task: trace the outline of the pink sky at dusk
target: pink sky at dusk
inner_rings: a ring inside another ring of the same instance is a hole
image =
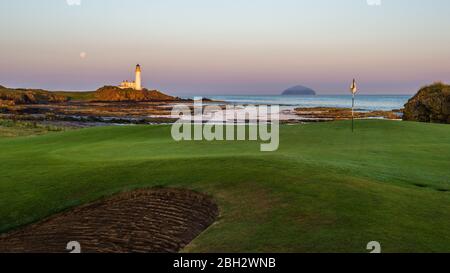
[[[304,1],[283,0],[215,1],[193,0],[188,4],[180,0],[160,1],[140,1],[96,0],[82,1],[80,6],[70,6],[64,1],[45,1],[7,0],[0,3],[0,30],[2,34],[0,46],[0,84],[13,87],[44,88],[54,90],[93,90],[106,84],[115,85],[126,79],[132,79],[133,67],[138,63],[142,64],[144,86],[151,88],[157,88],[176,95],[193,94],[276,94],[293,85],[306,85],[324,94],[335,94],[346,92],[353,76],[359,80],[363,94],[412,94],[423,85],[436,81],[450,81],[450,38],[443,34],[450,26],[450,20],[446,14],[450,6],[449,2],[440,0],[425,1],[385,0],[381,6],[374,7],[361,0],[338,1],[334,0]]]

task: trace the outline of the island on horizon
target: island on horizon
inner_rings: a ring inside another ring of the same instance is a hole
[[[296,85],[296,86],[289,88],[284,91],[283,91],[282,95],[291,96],[313,96],[317,95],[316,91],[313,90],[313,89],[300,85]]]

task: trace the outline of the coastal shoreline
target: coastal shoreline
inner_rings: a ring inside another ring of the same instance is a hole
[[[73,101],[56,103],[36,104],[27,104],[4,107],[0,109],[0,118],[5,119],[45,123],[55,125],[67,125],[77,127],[86,127],[108,125],[135,124],[171,124],[178,120],[178,117],[172,116],[171,113],[172,108],[177,105],[185,105],[192,109],[194,105],[193,101],[189,100],[182,101],[158,102],[107,102]],[[351,109],[335,107],[324,107],[300,108],[281,106],[279,114],[279,123],[297,123],[320,122],[351,119]],[[383,111],[367,111],[360,109],[356,109],[355,114],[355,119],[385,119],[394,120],[401,119],[401,110]],[[225,109],[227,105],[237,105],[233,103],[218,101],[206,100],[204,107],[211,105],[219,106],[221,109]],[[235,112],[240,111],[236,108]]]

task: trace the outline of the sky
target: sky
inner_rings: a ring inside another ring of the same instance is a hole
[[[48,0],[0,0],[0,85],[11,87],[42,88],[52,90],[94,90],[104,85],[117,85],[123,80],[133,80],[134,66],[138,63],[142,65],[144,87],[158,89],[173,95],[279,94],[285,89],[298,84],[309,86],[322,94],[346,94],[352,79],[356,77],[362,94],[413,94],[423,85],[439,81],[450,82],[450,1],[445,0]]]

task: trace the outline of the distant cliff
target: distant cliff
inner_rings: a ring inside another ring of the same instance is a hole
[[[99,89],[95,92],[94,99],[96,101],[109,101],[113,102],[122,101],[138,102],[151,101],[175,101],[179,99],[162,93],[156,90],[149,90],[145,89],[141,90],[127,89],[121,89],[117,87],[113,86],[106,86]]]
[[[422,88],[412,99],[411,98],[405,106],[403,119],[409,121],[429,122],[436,123],[445,123],[450,124],[450,86],[442,83],[438,83]]]
[[[43,90],[29,89],[11,89],[0,86],[0,105],[9,105],[7,106],[22,104],[38,104],[53,103],[64,102],[69,100],[69,98],[55,93]]]
[[[297,95],[308,96],[312,96],[316,95],[316,92],[313,90],[307,87],[299,85],[297,85],[286,90],[281,94],[284,95]]]

